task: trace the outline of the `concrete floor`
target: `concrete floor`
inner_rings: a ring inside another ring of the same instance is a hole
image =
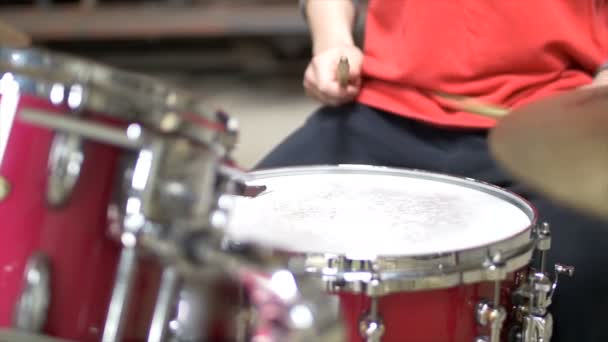
[[[237,75],[208,76],[177,74],[157,74],[156,76],[167,80],[179,86],[184,87],[192,91],[208,103],[210,110],[223,109],[230,115],[237,118],[240,124],[240,133],[239,144],[235,151],[235,158],[242,167],[250,168],[290,133],[303,123],[307,117],[320,105],[304,95],[299,76],[287,76],[251,77],[247,78]]]

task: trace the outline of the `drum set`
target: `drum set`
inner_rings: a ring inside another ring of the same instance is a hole
[[[549,341],[552,334],[551,300],[560,275],[573,275],[573,267],[545,263],[551,244],[550,225],[537,221],[536,209],[522,198],[503,189],[475,180],[424,171],[355,165],[297,167],[245,172],[230,157],[238,136],[237,122],[223,112],[211,112],[195,96],[159,81],[78,58],[35,48],[0,48],[0,290],[0,340],[15,341],[457,341]],[[535,252],[540,256],[538,265],[532,262]]]

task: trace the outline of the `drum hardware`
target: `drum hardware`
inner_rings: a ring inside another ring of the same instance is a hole
[[[138,124],[134,123],[128,126],[126,130],[108,127],[104,127],[103,125],[88,123],[76,118],[72,118],[67,115],[58,115],[54,113],[40,110],[22,109],[19,113],[19,118],[24,121],[33,124],[62,132],[70,133],[74,133],[84,138],[119,147],[133,150],[142,148],[147,140],[142,131],[142,127]]]
[[[230,252],[225,252],[213,247],[212,238],[207,235],[201,239],[184,239],[191,245],[181,247],[171,242],[159,239],[149,235],[145,235],[140,238],[143,249],[158,251],[159,257],[174,266],[180,273],[185,271],[186,277],[200,277],[210,270],[224,274],[240,282],[247,283],[274,298],[271,305],[278,305],[284,313],[281,317],[286,320],[283,333],[288,334],[291,341],[332,341],[341,340],[342,333],[342,326],[338,324],[337,320],[340,316],[336,306],[331,306],[327,295],[319,292],[320,286],[317,280],[306,275],[298,275],[279,267],[280,262],[275,263],[255,262],[261,258],[255,255],[240,255]],[[266,311],[261,307],[269,303],[254,303],[255,313],[249,312],[244,317],[250,322],[253,314],[257,317],[256,322],[261,324],[268,323],[269,318],[263,316]],[[173,334],[180,335],[179,326],[185,329],[179,315],[168,324]],[[193,250],[190,256],[184,255],[185,250]],[[188,306],[187,302],[181,301],[182,305]]]
[[[56,133],[49,152],[47,190],[47,203],[51,206],[58,207],[66,203],[70,196],[80,176],[80,171],[85,158],[82,137],[73,132],[68,132],[64,133]],[[62,85],[56,84],[51,91],[51,100],[54,105],[59,106],[65,105],[71,110],[70,114],[64,116],[78,117],[82,115],[83,109],[86,103],[86,92],[81,84],[74,84],[66,88]]]
[[[156,179],[152,184],[149,201],[145,207],[146,211],[146,216],[155,221],[166,222],[179,225],[180,229],[199,230],[209,229],[209,222],[213,207],[218,195],[214,187],[217,177],[216,166],[219,160],[216,154],[203,147],[195,145],[183,140],[167,141],[161,154],[158,155],[158,167]]]
[[[238,281],[243,281],[242,277],[253,279],[256,286],[269,293],[279,296],[284,289],[272,281],[268,282],[266,275],[272,279],[273,274],[287,274],[279,266],[282,262],[268,262],[264,253],[257,255],[258,249],[240,249],[238,254],[234,250],[222,252],[218,247],[223,243],[223,234],[218,231],[184,231],[181,238],[166,239],[154,234],[142,234],[137,237],[137,242],[143,250],[154,251],[155,256],[174,269],[179,277],[183,276],[190,278],[203,277],[209,272],[226,274]],[[288,325],[286,333],[296,340],[312,341],[323,340],[333,341],[327,335],[335,336],[337,325],[326,321],[335,322],[336,312],[328,313],[327,300],[317,300],[319,286],[303,280],[297,282],[297,292],[304,296],[300,299],[300,295],[294,294],[295,297],[282,297],[279,302],[285,313]],[[161,322],[166,320],[168,297],[161,298],[162,292],[156,301],[163,304],[158,307],[156,325],[150,329],[157,332],[154,336],[169,334],[181,340],[189,340],[195,330],[195,327],[187,328],[196,317],[189,317],[187,306],[192,305],[186,297],[178,300],[177,316],[159,329]],[[249,312],[244,316],[250,324],[253,313]],[[229,207],[218,203],[218,207],[228,211]],[[256,315],[261,318],[256,322],[264,322],[264,316]],[[306,322],[306,317],[315,317],[310,322]],[[200,328],[200,322],[197,322],[196,328]],[[184,295],[183,288],[179,295]],[[307,310],[315,310],[314,314]],[[313,298],[313,302],[308,301]]]
[[[2,74],[0,78],[0,116],[2,119],[2,124],[0,127],[0,165],[1,165],[5,155],[12,127],[13,126],[16,112],[20,99],[20,84],[15,80],[15,76],[12,74],[7,72]]]
[[[177,130],[181,123],[181,119],[179,115],[175,112],[170,111],[170,112],[165,113],[162,117],[159,122],[159,126],[160,130],[161,131],[165,133],[169,133],[173,132]]]
[[[219,158],[211,151],[205,147],[177,137],[163,137],[155,135],[137,124],[130,124],[124,133],[133,148],[138,147],[138,152],[127,156],[125,165],[120,168],[119,173],[126,175],[122,182],[115,191],[117,195],[115,200],[123,207],[129,204],[129,200],[141,206],[142,215],[151,222],[164,223],[171,227],[180,226],[180,229],[204,229],[208,227],[213,204],[218,193],[214,186],[217,176],[216,164]],[[112,129],[114,133],[123,131]]]
[[[254,306],[250,309],[246,308],[241,314],[242,323],[254,322],[263,326],[273,320],[267,316],[265,307],[269,305],[278,307],[268,312],[275,312],[277,308],[284,313],[281,317],[283,327],[278,330],[290,336],[289,341],[333,341],[340,340],[343,333],[342,326],[338,324],[340,317],[338,307],[332,297],[320,291],[322,285],[316,278],[303,272],[299,273],[293,270],[284,269],[282,265],[288,264],[290,257],[273,254],[257,246],[249,246],[243,244],[233,247],[220,232],[212,231],[198,237],[193,237],[185,240],[190,245],[179,250],[190,250],[191,263],[204,265],[208,268],[217,270],[245,285],[248,289],[265,293],[264,298],[273,298],[271,302],[251,300]],[[255,330],[255,327],[243,330]]]
[[[122,226],[120,240],[122,246],[120,254],[110,301],[102,337],[102,342],[121,341],[123,336],[132,288],[138,269],[138,260],[141,253],[138,234],[145,230],[152,231],[156,231],[152,228],[145,229],[150,224],[144,217],[141,212],[141,201],[135,197],[130,197],[126,207],[126,214],[122,220]],[[155,312],[155,318],[158,322],[159,318],[162,313]],[[158,296],[165,296],[161,292]]]
[[[370,296],[370,306],[369,311],[360,318],[359,327],[361,337],[365,339],[366,342],[381,342],[385,329],[384,323],[378,309],[379,302],[378,296]],[[368,286],[373,287],[378,287],[380,283],[379,275],[375,272]]]
[[[185,210],[194,210],[198,218],[197,224],[202,223],[208,210],[207,206],[209,202],[207,198],[194,198],[193,194],[201,194],[205,197],[209,193],[212,186],[215,171],[213,169],[215,164],[212,159],[216,158],[212,152],[183,140],[176,139],[163,141],[159,138],[153,139],[153,135],[145,130],[138,124],[132,123],[125,130],[87,123],[65,115],[61,116],[48,112],[24,109],[20,114],[21,118],[25,121],[53,129],[73,133],[85,138],[128,149],[144,149],[148,145],[158,145],[170,150],[164,153],[170,160],[164,161],[159,172],[164,181],[158,183],[158,190],[161,199],[152,207],[148,206],[149,201],[145,201],[146,212],[154,218],[169,210],[178,209],[174,216],[179,216]],[[192,170],[174,167],[180,163],[184,166],[190,164]],[[161,152],[157,151],[154,159],[159,163]],[[163,198],[169,198],[163,203],[159,203]],[[196,184],[184,184],[188,181],[192,181]],[[176,208],[177,205],[187,206],[183,208]],[[202,191],[197,191],[196,187],[202,187]],[[174,201],[177,196],[181,201]],[[171,181],[175,178],[179,181]]]
[[[551,237],[550,226],[546,221],[536,227],[536,238],[537,244],[536,248],[540,253],[540,273],[544,274],[546,266],[546,258],[549,251],[551,247]]]
[[[45,324],[48,313],[48,309],[51,299],[51,275],[50,262],[47,256],[43,252],[38,252],[29,257],[24,273],[23,288],[14,311],[13,326],[20,330],[30,332],[40,332]]]
[[[263,185],[248,185],[247,181],[249,178],[247,173],[236,167],[232,166],[230,160],[225,163],[221,163],[217,168],[218,178],[218,183],[216,186],[217,192],[223,194],[223,201],[235,202],[230,199],[232,195],[248,197],[256,197],[266,191],[267,187]]]
[[[544,273],[538,272],[534,272],[529,275],[527,282],[523,283],[514,293],[514,302],[519,303],[516,307],[518,314],[521,318],[521,331],[513,335],[513,341],[522,342],[539,342],[550,341],[552,335],[553,323],[553,318],[548,309],[551,303],[558,281],[558,275],[563,275],[572,276],[574,271],[574,267],[557,264],[555,267],[555,278],[553,281]]]
[[[551,234],[549,224],[545,222],[538,225],[534,231],[536,235],[537,249],[540,253],[540,271],[531,270],[526,279],[513,294],[513,301],[516,305],[515,309],[517,313],[516,317],[520,320],[519,325],[512,333],[510,338],[514,341],[519,342],[541,342],[550,341],[552,335],[553,325],[553,318],[548,309],[551,304],[558,282],[558,278],[560,274],[572,277],[574,273],[574,267],[558,264],[554,265],[554,280],[552,281],[545,271],[546,265],[546,257],[551,245]]]
[[[118,187],[125,197],[122,206],[122,211],[115,219],[119,220],[121,250],[113,288],[102,337],[103,342],[121,341],[126,320],[130,297],[134,280],[137,275],[139,251],[139,235],[151,224],[145,212],[150,205],[152,193],[150,184],[154,184],[157,176],[158,162],[157,156],[163,151],[164,146],[162,142],[153,142],[150,146],[139,151],[136,158],[130,177],[125,177],[129,184],[127,188]]]
[[[31,83],[27,91],[31,95],[51,100],[54,85],[84,84],[87,92],[87,110],[124,121],[137,122],[156,131],[175,134],[216,149],[219,154],[226,154],[226,147],[220,145],[227,132],[224,125],[214,113],[210,113],[193,95],[180,89],[175,89],[156,79],[135,73],[119,70],[69,55],[46,51],[42,49],[17,49],[0,47],[0,69],[19,76],[21,84]],[[179,119],[174,118],[177,114]]]
[[[475,313],[476,320],[479,325],[485,327],[489,327],[490,335],[486,336],[477,337],[475,342],[500,342],[503,325],[507,317],[507,313],[504,307],[500,303],[501,296],[500,298],[501,283],[506,277],[506,273],[502,255],[500,252],[496,252],[492,256],[488,258],[488,269],[494,276],[494,292],[492,301],[483,300],[479,302],[476,308]]]
[[[19,96],[19,84],[15,82],[12,74],[4,74],[0,80],[0,97],[4,99],[0,103],[0,115],[2,118],[2,125],[0,125],[0,165],[1,165],[4,153],[7,145],[11,127],[14,118],[14,114]],[[0,175],[0,202],[7,198],[11,191],[11,185],[7,178]]]
[[[156,302],[154,306],[154,311],[147,342],[161,342],[166,341],[169,333],[169,323],[171,315],[173,312],[175,297],[177,293],[179,285],[179,276],[174,266],[165,266],[162,273],[161,279]]]
[[[477,321],[480,325],[485,327],[490,326],[490,336],[483,336],[475,338],[475,342],[500,342],[500,337],[503,325],[507,315],[504,307],[482,300],[478,304],[476,310],[476,317]]]
[[[8,197],[9,193],[10,195],[11,187],[9,181],[4,177],[0,176],[0,201],[1,201]]]
[[[552,281],[543,273],[536,272],[529,275],[528,281],[521,286],[514,294],[519,303],[524,303],[517,306],[517,309],[522,318],[521,328],[521,332],[515,335],[516,341],[529,342],[535,342],[550,341],[552,335],[553,321],[551,313],[547,310],[551,302]]]
[[[134,279],[136,275],[138,257],[135,245],[135,235],[126,232],[123,236],[123,242],[124,246],[121,251],[110,303],[104,328],[102,338],[103,342],[121,341],[123,336],[123,331],[125,327],[128,305]]]
[[[265,191],[266,191],[267,187],[262,185],[260,186],[251,186],[247,185],[243,182],[242,185],[240,183],[237,189],[236,194],[247,197],[256,197]]]
[[[286,270],[279,269],[268,275],[246,272],[240,274],[245,283],[257,288],[258,293],[265,293],[259,298],[252,296],[256,310],[255,314],[258,328],[273,330],[272,341],[340,341],[344,340],[343,328],[339,321],[340,316],[337,311],[337,305],[333,305],[331,298],[319,292],[318,281],[305,275],[297,276]]]
[[[492,258],[487,256],[482,261],[477,258],[468,260],[457,253],[451,253],[422,258],[418,257],[404,258],[400,260],[383,259],[372,260],[356,260],[347,258],[343,255],[337,256],[329,254],[322,256],[310,255],[303,263],[308,272],[320,275],[325,283],[328,291],[344,291],[358,293],[364,293],[369,296],[378,295],[386,295],[399,292],[450,287],[463,284],[469,284],[484,281],[495,281],[497,276],[504,276],[504,272],[497,272],[492,263]],[[510,272],[524,265],[531,257],[536,244],[532,241],[528,241],[517,246],[510,246],[511,250],[496,254],[501,260],[502,267]],[[375,286],[367,286],[373,277],[374,269],[382,270],[381,275],[382,282]]]
[[[65,204],[73,190],[79,178],[81,169],[85,158],[83,147],[84,143],[80,136],[73,134],[56,133],[53,139],[49,153],[47,189],[46,193],[47,203],[53,207],[58,207]]]

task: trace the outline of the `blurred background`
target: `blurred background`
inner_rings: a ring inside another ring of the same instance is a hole
[[[301,84],[303,72],[310,58],[310,40],[307,27],[299,12],[297,0],[0,0],[0,19],[32,35],[35,45],[88,58],[120,68],[146,73],[192,91],[207,102],[210,110],[222,109],[239,119],[241,130],[240,142],[234,156],[243,167],[251,167],[273,147],[300,125],[319,105],[305,96]],[[361,15],[358,31],[359,40],[365,15]]]

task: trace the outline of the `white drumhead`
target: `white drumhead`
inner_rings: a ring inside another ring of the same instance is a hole
[[[431,174],[417,171],[389,172],[378,172],[381,168],[369,168],[370,171],[348,172],[305,172],[265,174],[249,184],[266,185],[267,190],[255,198],[237,197],[235,201],[234,213],[227,229],[230,236],[237,240],[253,242],[294,252],[343,254],[351,257],[372,258],[376,256],[411,256],[456,251],[486,246],[514,236],[528,229],[532,222],[533,210],[518,198],[497,188],[459,178]]]

